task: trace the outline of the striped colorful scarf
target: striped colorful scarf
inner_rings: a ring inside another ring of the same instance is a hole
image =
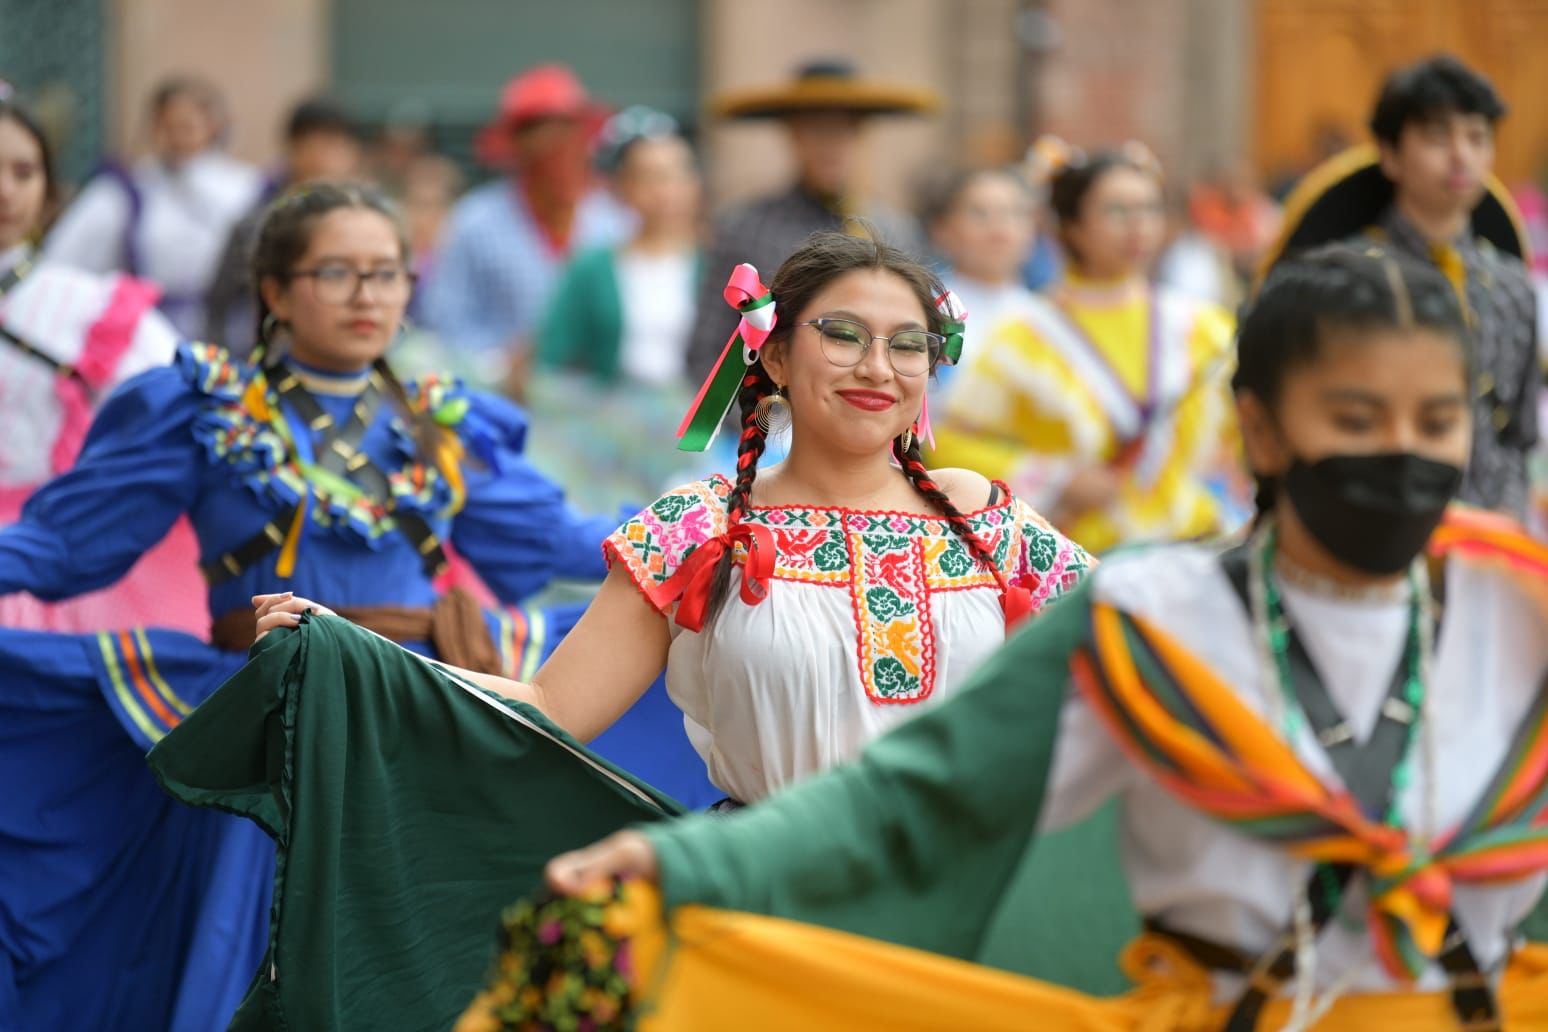
[[[1089,640],[1073,659],[1075,678],[1086,698],[1131,759],[1180,800],[1255,838],[1271,841],[1296,857],[1321,863],[1357,865],[1370,873],[1370,930],[1378,957],[1393,978],[1415,979],[1440,949],[1449,919],[1454,883],[1506,883],[1548,870],[1548,690],[1540,691],[1499,769],[1477,805],[1459,825],[1426,844],[1367,815],[1347,790],[1327,785],[1308,769],[1285,740],[1202,662],[1155,625],[1104,603],[1092,606]],[[1459,551],[1476,558],[1495,557],[1518,574],[1548,574],[1548,550],[1519,534],[1505,535],[1490,521],[1491,536],[1469,530],[1472,514],[1462,514],[1436,534],[1436,554]]]

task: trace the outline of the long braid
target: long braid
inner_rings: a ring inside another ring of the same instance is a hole
[[[727,530],[735,526],[748,514],[751,491],[756,477],[758,462],[765,450],[767,437],[755,418],[756,405],[774,387],[761,362],[751,366],[741,383],[738,398],[741,415],[741,430],[738,446],[736,478],[727,499]],[[718,560],[713,579],[708,611],[711,620],[718,614],[729,590],[730,575],[734,560],[733,551],[728,549]]]
[[[907,450],[897,449],[904,473],[915,489],[941,512],[953,530],[975,556],[992,572],[1003,594],[1012,586],[988,544],[972,526],[970,521],[951,501],[949,497],[932,478],[922,459],[919,438],[915,435]]]
[[[416,447],[416,460],[438,466],[443,458],[443,446],[454,433],[436,421],[433,414],[424,407],[414,405],[406,388],[396,375],[384,357],[373,362],[373,368],[382,381],[393,404],[407,424]]]

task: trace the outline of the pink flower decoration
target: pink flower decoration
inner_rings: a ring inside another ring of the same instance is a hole
[[[562,936],[562,924],[557,921],[551,921],[542,925],[539,929],[538,938],[543,945],[555,945]]]

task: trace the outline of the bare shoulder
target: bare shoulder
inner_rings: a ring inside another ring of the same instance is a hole
[[[963,468],[944,468],[931,471],[931,476],[947,495],[958,510],[964,512],[972,512],[985,508],[989,503],[993,485],[989,479],[976,471]]]

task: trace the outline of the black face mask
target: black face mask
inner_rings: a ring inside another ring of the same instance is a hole
[[[1283,485],[1297,516],[1322,547],[1343,564],[1371,574],[1393,574],[1401,571],[1420,553],[1461,484],[1463,475],[1461,468],[1405,452],[1362,455],[1334,455],[1309,464],[1296,459],[1283,477]]]

